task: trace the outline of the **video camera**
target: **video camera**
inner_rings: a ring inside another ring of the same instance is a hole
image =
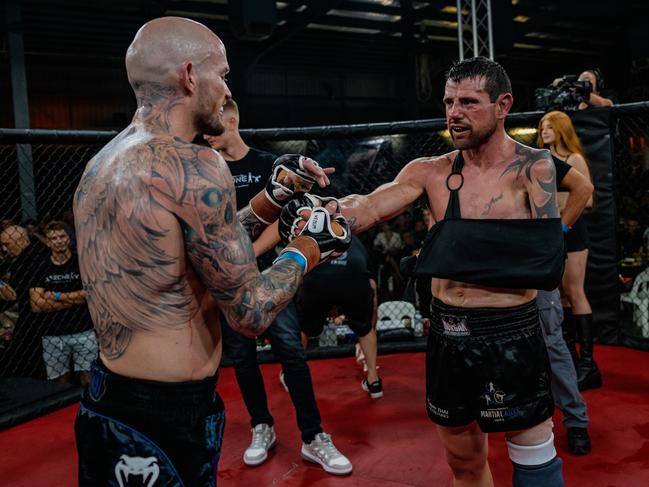
[[[570,110],[577,110],[580,103],[588,100],[592,92],[593,88],[590,82],[586,80],[579,80],[576,75],[564,75],[556,86],[552,85],[545,88],[539,88],[535,90],[535,109],[546,112],[553,110],[559,110],[563,111]]]

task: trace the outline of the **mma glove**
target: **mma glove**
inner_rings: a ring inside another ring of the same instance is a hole
[[[297,224],[303,220],[301,213],[306,210],[309,214],[315,208],[324,207],[331,202],[335,202],[336,207],[334,213],[337,216],[340,212],[340,206],[338,200],[332,197],[322,197],[307,193],[301,193],[294,196],[285,206],[280,215],[278,229],[281,240],[286,246],[299,232]]]
[[[263,191],[254,196],[250,203],[251,209],[260,220],[267,224],[274,222],[279,215],[284,204],[296,193],[303,193],[308,192],[316,181],[313,177],[304,167],[304,163],[308,158],[298,154],[285,154],[275,160],[272,167],[272,173]],[[311,159],[312,163],[318,164]],[[287,181],[287,176],[291,181]]]
[[[310,208],[310,214],[305,226],[301,230],[296,227],[297,236],[292,236],[289,242],[276,261],[284,258],[288,258],[300,262],[305,273],[317,265],[331,258],[338,256],[347,250],[351,243],[352,234],[348,223],[342,215],[333,216],[323,207]],[[282,213],[291,211],[289,205],[282,209]],[[291,217],[284,220],[292,222],[295,218]],[[282,224],[280,218],[280,229]]]

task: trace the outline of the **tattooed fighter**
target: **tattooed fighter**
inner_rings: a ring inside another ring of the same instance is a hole
[[[506,133],[503,125],[513,102],[510,80],[501,65],[481,57],[457,63],[448,73],[444,97],[448,128],[457,150],[439,157],[425,157],[411,161],[392,182],[382,186],[367,196],[353,195],[342,200],[342,211],[357,234],[400,213],[421,197],[426,197],[434,222],[419,256],[415,272],[432,278],[432,326],[427,349],[427,409],[430,419],[437,424],[456,486],[494,486],[487,460],[487,432],[504,432],[513,466],[515,487],[562,487],[562,465],[554,449],[551,417],[553,412],[548,359],[535,303],[536,289],[551,289],[560,282],[564,259],[562,228],[556,201],[555,170],[549,151],[529,148],[513,141]],[[290,203],[284,209],[279,223],[280,235],[286,240],[303,224],[296,216],[298,204]]]
[[[308,190],[313,183],[328,185],[327,173],[312,161],[296,155],[281,156],[274,164],[273,175],[266,187],[237,215],[233,179],[223,159],[214,150],[190,143],[197,134],[215,134],[221,131],[220,109],[231,95],[225,81],[229,70],[224,46],[218,37],[201,24],[186,19],[170,17],[150,21],[139,30],[125,55],[128,77],[139,106],[131,124],[90,160],[75,195],[74,206],[81,274],[101,353],[91,372],[91,383],[84,395],[75,426],[79,461],[79,486],[121,486],[133,474],[145,485],[214,485],[224,423],[223,403],[214,390],[221,353],[219,308],[236,331],[253,337],[261,333],[293,296],[305,272],[330,253],[344,251],[351,238],[344,219],[320,210],[307,230],[282,252],[276,263],[260,275],[250,241],[276,219],[284,202],[299,188]]]

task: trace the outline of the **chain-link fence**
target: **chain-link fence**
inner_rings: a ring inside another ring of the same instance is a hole
[[[613,124],[612,134],[615,158],[615,178],[617,202],[618,249],[621,295],[620,293],[621,309],[620,322],[625,336],[649,339],[649,148],[649,103],[644,102],[616,108]]]
[[[0,215],[0,238],[2,246],[0,301],[0,376],[59,379],[79,384],[96,347],[86,327],[87,317],[80,309],[84,307],[81,288],[55,286],[43,276],[51,265],[53,252],[44,227],[54,219],[65,222],[73,251],[74,231],[71,210],[72,198],[85,164],[115,134],[110,132],[26,131],[0,129],[0,165],[3,177],[0,183],[3,199]],[[393,179],[408,162],[417,157],[442,154],[453,148],[443,119],[421,121],[335,127],[315,127],[300,129],[281,129],[245,130],[241,133],[250,145],[276,154],[301,153],[318,160],[321,165],[337,168],[331,186],[322,193],[339,197],[351,193],[366,193]],[[649,336],[649,294],[643,287],[646,263],[647,193],[648,162],[646,140],[649,124],[648,104],[615,108],[611,131],[614,144],[618,201],[622,314],[626,334],[638,337]],[[364,234],[361,239],[369,253],[378,296],[376,313],[378,335],[383,340],[414,340],[427,333],[426,324],[430,299],[429,284],[413,283],[400,268],[400,260],[418,249],[427,230],[429,219],[425,204],[416,205],[404,214]],[[540,113],[514,114],[508,118],[508,132],[523,144],[534,145]],[[322,347],[352,341],[353,336],[343,319],[340,327],[325,327],[326,335],[315,342]],[[82,341],[88,353],[84,355],[78,349]],[[67,312],[70,318],[52,319]],[[632,278],[631,282],[622,285],[623,278]]]
[[[72,213],[72,197],[86,162],[98,151],[102,144],[68,143],[61,139],[63,143],[5,144],[0,145],[0,161],[3,177],[0,186],[3,196],[3,204],[0,216],[0,242],[2,246],[1,276],[3,280],[0,320],[2,328],[0,340],[0,376],[5,377],[17,377],[46,378],[60,382],[73,384],[85,379],[83,372],[89,370],[89,363],[96,357],[96,343],[92,334],[92,324],[85,304],[75,253],[74,223]]]

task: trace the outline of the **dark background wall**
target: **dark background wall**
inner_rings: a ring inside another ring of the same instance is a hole
[[[456,29],[438,24],[453,22],[457,15],[442,11],[456,2],[435,0],[414,3],[423,6],[409,17],[403,13],[411,0],[276,1],[279,24],[270,38],[259,43],[234,37],[227,0],[203,1],[76,2],[69,0],[27,0],[20,2],[22,20],[19,25],[7,25],[6,10],[0,12],[2,25],[23,31],[31,126],[37,128],[118,128],[125,125],[136,107],[127,80],[122,58],[135,33],[144,22],[159,15],[185,15],[207,24],[225,41],[232,70],[230,86],[242,109],[242,124],[246,127],[259,127],[387,121],[440,116],[444,72],[458,56]],[[608,86],[615,89],[621,102],[649,99],[649,37],[645,23],[649,15],[649,1],[622,0],[614,3],[582,0],[570,1],[493,0],[497,59],[506,67],[513,81],[517,112],[532,109],[534,88],[549,84],[555,77],[596,66],[603,70]],[[0,45],[0,126],[13,127],[9,69],[11,62],[5,34]],[[430,96],[417,96],[417,82],[428,81]],[[512,17],[523,15],[528,21],[512,22]],[[376,20],[348,16],[372,14]],[[379,16],[392,16],[392,22]],[[300,13],[301,4],[309,6]]]

